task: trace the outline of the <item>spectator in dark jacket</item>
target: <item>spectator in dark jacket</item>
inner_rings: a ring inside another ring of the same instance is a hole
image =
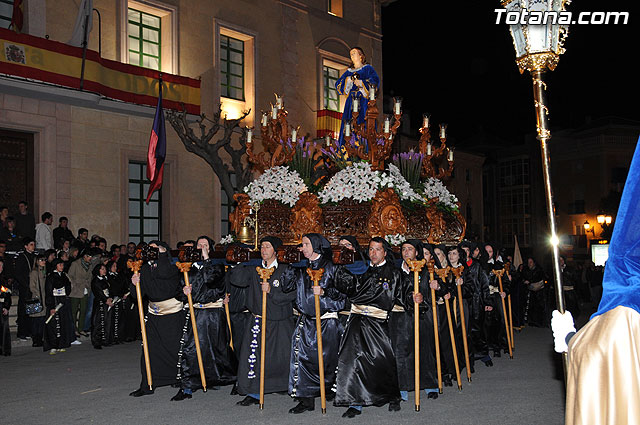
[[[68,218],[64,216],[59,218],[59,226],[53,230],[53,236],[54,244],[56,249],[62,249],[65,241],[73,241],[74,237],[71,231],[68,227]]]
[[[30,318],[26,313],[26,301],[31,298],[31,293],[29,289],[29,277],[35,261],[35,241],[29,237],[23,238],[23,249],[18,255],[15,262],[15,269],[14,276],[18,285],[19,295],[17,325],[18,325],[17,334],[18,338],[22,340],[27,340],[31,335],[31,322]]]
[[[15,217],[16,223],[16,228],[15,230],[19,237],[28,237],[35,240],[35,230],[36,224],[34,215],[28,210],[28,203],[25,201],[20,201],[18,204],[18,213]]]

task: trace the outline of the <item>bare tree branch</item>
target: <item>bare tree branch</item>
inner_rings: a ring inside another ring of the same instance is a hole
[[[183,143],[187,151],[195,154],[205,160],[210,166],[220,181],[222,188],[229,199],[233,199],[235,191],[231,179],[231,174],[235,173],[237,187],[241,188],[246,186],[249,182],[251,177],[251,171],[247,162],[243,160],[246,150],[246,129],[241,127],[240,122],[249,115],[250,110],[244,111],[240,118],[229,120],[221,117],[221,104],[213,115],[213,119],[209,119],[204,113],[196,121],[189,122],[184,104],[182,111],[168,111],[166,115],[167,119]],[[235,133],[240,133],[238,149],[234,149],[232,137]],[[230,156],[230,167],[220,155],[221,148]],[[212,142],[215,137],[220,138]]]

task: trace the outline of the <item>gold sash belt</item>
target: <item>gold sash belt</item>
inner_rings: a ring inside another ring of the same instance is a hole
[[[404,308],[402,306],[395,304],[392,310],[392,312],[396,313],[400,313],[405,312]]]
[[[174,298],[170,298],[170,299],[162,301],[154,302],[149,302],[148,309],[149,313],[157,316],[166,315],[177,313],[183,309],[183,302],[179,301]]]
[[[388,312],[379,308],[373,306],[352,304],[350,312],[353,313],[384,320],[386,320],[388,316]]]
[[[223,308],[224,304],[222,299],[218,299],[217,301],[204,304],[200,303],[195,303],[193,304],[194,308],[201,309],[219,308]]]
[[[324,319],[337,319],[338,317],[338,312],[326,312],[321,316],[321,320]],[[294,314],[295,316],[299,316],[301,315],[298,311],[294,309]],[[315,320],[315,316],[311,316],[310,318]],[[348,314],[350,313],[346,312],[344,313]]]

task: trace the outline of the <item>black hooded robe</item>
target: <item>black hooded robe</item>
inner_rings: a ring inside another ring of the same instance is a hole
[[[225,312],[222,301],[225,296],[225,273],[222,265],[214,265],[212,260],[194,263],[189,273],[189,281],[192,287],[192,296],[205,377],[208,388],[216,386],[233,384],[236,380],[237,362],[235,355],[229,345],[229,335]],[[193,331],[189,313],[187,313],[185,334],[183,335],[184,345],[180,353],[180,374],[181,388],[195,390],[202,387]]]
[[[45,306],[48,318],[49,312],[61,304],[61,307],[45,326],[45,331],[43,345],[43,350],[47,351],[51,349],[63,349],[69,347],[71,342],[75,340],[74,326],[71,314],[71,307],[68,295],[71,291],[71,283],[65,272],[54,271],[48,275],[45,284]]]
[[[91,289],[94,296],[92,316],[91,342],[94,347],[108,346],[112,344],[112,318],[113,308],[110,309],[106,303],[108,298],[114,298],[110,293],[109,281],[108,276],[95,276],[92,280],[91,285]]]
[[[113,344],[118,344],[125,340],[125,326],[126,318],[125,305],[131,293],[127,293],[128,287],[126,284],[125,276],[118,272],[115,273],[109,272],[108,276],[110,292],[114,299],[112,310],[112,320],[110,324]],[[127,294],[127,299],[125,299],[125,294]]]
[[[431,290],[429,284],[429,276],[425,266],[419,276],[419,291],[423,296],[424,301],[419,306],[420,383],[420,389],[438,389],[437,366],[435,348],[435,340],[431,299]],[[405,304],[406,314],[409,319],[407,331],[406,375],[406,382],[400,381],[400,389],[404,391],[415,391],[415,357],[414,306],[413,297],[414,277],[413,272],[408,274],[403,271],[403,276],[405,280]]]
[[[185,321],[185,315],[182,302],[181,275],[177,267],[171,264],[167,253],[160,253],[157,262],[143,264],[140,273],[140,288],[142,297],[148,299],[148,307],[145,317],[148,346],[153,384],[154,388],[178,383],[177,375],[178,354]],[[147,382],[144,354],[141,353],[140,365],[142,378],[140,388],[145,393],[149,393],[149,386]],[[135,286],[131,285],[131,294],[136,292]]]
[[[304,267],[295,270],[295,279],[287,284],[286,290],[296,290],[296,307],[300,313],[294,331],[291,344],[289,379],[288,392],[293,397],[320,397],[320,388],[315,303],[311,280]],[[327,317],[321,319],[325,386],[326,390],[330,390],[335,381],[335,374],[338,358],[338,350],[343,329],[337,314],[344,308],[346,297],[332,286],[337,267],[331,262],[322,256],[317,259],[309,262],[309,267],[314,270],[325,269],[319,284],[324,290],[325,294],[319,297],[320,301],[320,314]]]
[[[389,334],[388,314],[396,303],[402,303],[403,285],[400,271],[388,260],[378,267],[369,267],[365,273],[359,276],[353,276],[340,268],[334,286],[348,297],[353,307],[340,343],[336,383],[333,389],[336,393],[334,406],[379,406],[392,402],[400,402],[400,392],[398,383],[397,368]]]
[[[271,287],[267,297],[267,304],[265,362],[265,393],[269,393],[287,391],[291,340],[295,324],[293,313],[293,302],[295,298],[295,292],[283,293],[281,282],[293,279],[293,270],[289,265],[279,264],[268,281]],[[262,321],[262,297],[261,282],[255,266],[245,265],[236,267],[229,271],[229,278],[232,285],[247,289],[246,307],[252,314],[243,333],[243,338],[238,359],[238,372],[237,377],[238,393],[243,395],[259,393],[261,350],[260,346]]]

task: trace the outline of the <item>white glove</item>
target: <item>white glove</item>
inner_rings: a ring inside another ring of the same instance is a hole
[[[576,332],[572,315],[568,310],[562,315],[558,310],[554,310],[552,314],[551,325],[554,338],[554,350],[559,353],[568,352],[568,346],[566,340],[567,335],[572,332]]]

